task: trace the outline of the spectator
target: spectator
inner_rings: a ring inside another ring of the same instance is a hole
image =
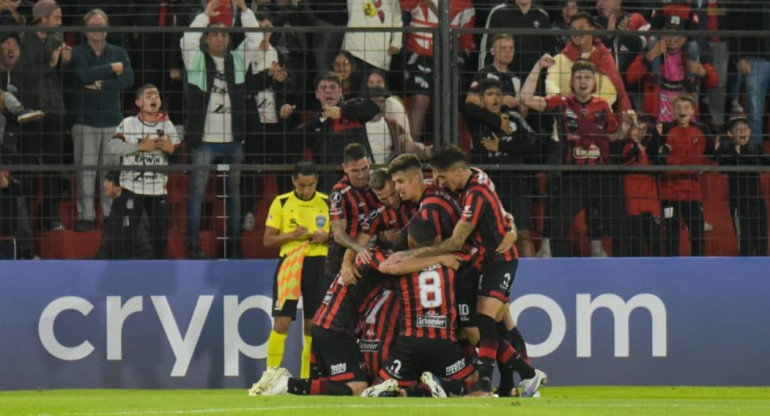
[[[358,70],[358,65],[357,61],[350,52],[343,50],[338,53],[333,62],[333,71],[339,78],[341,83],[343,96],[350,98],[359,94],[361,91],[356,90],[361,84],[360,78],[361,74]]]
[[[647,53],[638,55],[627,71],[627,79],[629,83],[645,82],[644,91],[644,113],[657,116],[658,122],[667,123],[678,119],[673,104],[674,99],[684,91],[695,93],[701,81],[708,88],[713,88],[717,86],[718,78],[712,67],[693,60],[684,51],[684,46],[687,42],[687,37],[683,34],[664,36],[652,45]],[[681,31],[684,27],[684,23],[679,16],[672,16],[663,29]],[[660,79],[657,79],[652,69],[652,62],[662,60]]]
[[[767,95],[770,90],[770,37],[766,36],[731,37],[730,54],[739,75],[744,77],[744,83],[746,90],[746,109],[751,121],[751,143],[761,148],[765,139],[764,121]],[[743,30],[770,31],[770,7],[764,2],[751,1],[743,2],[728,13],[728,28],[732,30]]]
[[[130,61],[126,49],[106,42],[107,32],[85,32],[86,42],[75,47],[70,65],[74,83],[69,115],[72,122],[73,154],[76,166],[115,165],[119,163],[119,158],[115,155],[106,152],[106,148],[122,118],[122,91],[132,86],[134,79]],[[96,171],[78,169],[77,173],[78,185],[78,219],[75,225],[75,231],[84,232],[93,230],[96,213],[94,205]],[[109,24],[108,16],[100,9],[93,9],[84,16],[83,22],[86,27],[95,28],[107,28]],[[105,195],[101,195],[102,212],[105,217],[109,215],[111,200]]]
[[[387,71],[390,69],[391,56],[396,54],[402,49],[402,33],[379,31],[355,32],[349,31],[344,36],[342,49],[350,52],[358,62],[356,66],[360,72],[367,73],[376,68]],[[379,0],[375,2],[368,0],[348,0],[348,28],[369,28],[373,29],[386,28],[403,28],[400,5],[398,0]]]
[[[626,111],[620,124],[606,99],[591,96],[596,87],[598,70],[590,61],[580,60],[571,65],[572,79],[571,94],[566,96],[555,95],[547,97],[534,96],[541,70],[556,65],[556,60],[546,53],[533,68],[523,85],[521,97],[523,103],[536,111],[559,110],[561,114],[560,136],[562,164],[583,166],[607,165],[612,163],[610,144],[624,137],[635,120],[635,115],[632,110]],[[622,207],[615,199],[605,195],[614,195],[613,173],[567,171],[559,179],[550,182],[551,192],[555,197],[551,207],[553,214],[551,230],[543,239],[541,250],[545,256],[552,252],[556,256],[566,256],[568,251],[566,238],[568,227],[576,214],[585,208],[589,226],[588,234],[591,241],[591,255],[597,257],[604,257],[608,255],[603,249],[601,240],[602,230],[616,237],[612,244],[620,248],[624,217]],[[622,250],[613,250],[613,255],[623,255]],[[551,252],[551,238],[557,239]],[[602,228],[605,221],[612,225],[608,228]]]
[[[0,258],[25,259],[32,259],[37,257],[34,251],[33,237],[29,211],[20,181],[14,177],[10,171],[0,171],[0,236],[8,236],[13,238],[12,248],[7,253],[5,249],[0,250]],[[0,164],[15,164],[17,159],[11,154],[13,149],[1,148]]]
[[[63,97],[63,80],[61,68],[69,64],[72,57],[72,49],[61,40],[61,34],[52,30],[61,26],[62,12],[60,6],[52,0],[38,0],[33,7],[33,19],[31,23],[38,28],[39,32],[26,32],[22,38],[21,48],[24,52],[12,75],[18,87],[18,97],[24,107],[44,111],[45,117],[41,120],[24,125],[20,133],[19,153],[24,164],[62,165],[65,159],[64,134],[64,119],[65,109]],[[59,216],[59,203],[62,193],[62,175],[58,172],[49,172],[43,174],[43,201],[41,209],[42,228],[46,230],[59,231],[64,229]],[[32,194],[25,190],[26,195]]]
[[[533,0],[515,0],[502,2],[491,10],[488,16],[485,28],[490,29],[502,28],[509,29],[543,29],[543,35],[519,35],[515,36],[516,43],[515,48],[518,52],[519,58],[514,69],[518,73],[524,73],[533,67],[543,53],[555,52],[555,38],[546,31],[551,27],[551,22],[547,13],[542,9],[532,7]],[[486,55],[490,41],[489,35],[485,34],[482,38],[481,42],[478,68],[480,69],[488,65],[491,60]]]
[[[372,150],[369,144],[364,124],[381,112],[377,105],[367,98],[356,98],[345,101],[342,100],[342,88],[340,80],[334,73],[326,72],[317,77],[315,85],[315,96],[321,110],[317,112],[315,116],[296,130],[299,136],[295,140],[306,143],[313,151],[314,157],[319,164],[332,165],[338,165],[343,162],[343,151],[350,143],[359,143],[365,150],[370,161]],[[335,183],[336,172],[327,171],[322,174],[321,189],[325,189]]]
[[[145,234],[143,234],[140,221],[141,215],[140,209],[134,205],[133,195],[126,194],[120,184],[120,172],[115,171],[106,173],[102,192],[113,200],[112,208],[110,215],[106,217],[102,226],[102,242],[99,250],[96,255],[96,259],[106,259],[110,260],[121,259],[143,259],[149,257],[150,247]]]
[[[567,46],[555,58],[555,64],[548,68],[548,74],[545,82],[547,95],[566,95],[570,93],[572,83],[571,68],[574,62],[584,59],[593,63],[597,70],[595,95],[607,101],[612,107],[624,112],[632,109],[626,90],[614,59],[610,51],[604,45],[599,38],[589,35],[573,34]],[[597,27],[591,15],[581,12],[573,16],[569,26],[575,30],[596,30]]]
[[[596,18],[597,25],[611,31],[617,30],[627,32],[643,32],[649,30],[650,25],[642,14],[628,11],[623,9],[623,0],[596,0],[596,6],[598,14]],[[627,68],[638,54],[647,49],[647,37],[643,34],[635,36],[628,34],[613,36],[606,36],[602,38],[603,43],[609,48],[615,59],[620,73],[625,73]]]
[[[246,75],[247,100],[246,104],[247,120],[247,134],[245,144],[245,164],[258,164],[273,163],[278,164],[291,163],[298,159],[304,149],[294,141],[286,140],[286,132],[292,128],[292,118],[296,107],[293,103],[297,82],[296,73],[290,66],[288,57],[280,52],[271,44],[273,32],[264,32],[262,41],[256,53],[256,57]],[[252,231],[255,225],[254,211],[256,207],[259,192],[257,186],[258,177],[256,171],[246,171],[242,173],[243,185],[243,209],[244,214],[242,227],[244,231]],[[261,28],[269,29],[273,27],[270,15],[259,13],[256,18]],[[282,177],[281,188],[287,188],[286,178]]]
[[[246,32],[244,41],[234,50],[230,50],[230,34],[215,30],[225,25],[221,22],[209,24],[219,4],[219,0],[211,0],[204,12],[198,15],[191,24],[192,28],[209,28],[204,37],[205,49],[201,47],[202,32],[186,32],[180,43],[187,75],[185,87],[186,109],[185,139],[192,151],[192,163],[200,167],[192,172],[191,191],[188,203],[188,235],[189,253],[192,258],[205,258],[200,243],[200,225],[203,198],[209,179],[209,167],[214,163],[239,164],[243,162],[243,144],[246,132],[244,83],[247,71],[256,59],[263,36],[258,32]],[[236,170],[228,173],[226,183],[226,203],[229,255],[236,256],[241,227],[240,186],[240,172]],[[235,0],[241,12],[241,21],[244,28],[256,28],[260,26],[253,13],[246,5],[244,0]]]
[[[182,144],[173,125],[162,112],[162,103],[160,92],[154,85],[148,84],[137,90],[135,103],[140,112],[135,116],[124,118],[106,148],[107,153],[120,157],[124,166],[168,166],[168,156]],[[166,194],[167,173],[161,172],[122,170],[120,177],[124,196],[133,201],[131,221],[138,223],[142,214],[146,212],[150,227],[149,234],[154,259],[165,259],[169,212]]]
[[[708,39],[708,47],[702,55],[703,61],[712,63],[718,78],[718,84],[713,88],[706,88],[703,95],[705,99],[700,102],[707,102],[708,106],[707,116],[714,132],[720,134],[724,134],[725,128],[726,114],[730,114],[726,110],[727,101],[726,96],[728,83],[730,76],[728,69],[730,60],[729,40],[721,38],[718,33],[728,30],[726,0],[710,0],[705,7],[706,13],[705,26],[710,32]]]
[[[629,223],[629,255],[639,257],[647,255],[652,256],[660,256],[662,240],[661,207],[658,189],[658,177],[651,172],[630,172],[623,175],[623,181],[625,196],[625,205]],[[640,120],[631,127],[622,149],[622,161],[623,165],[640,166],[648,166],[652,164],[647,150],[651,137],[648,133],[648,123]]]
[[[471,164],[492,164],[505,165],[525,163],[525,157],[538,153],[539,147],[534,132],[521,115],[505,105],[502,85],[497,79],[484,79],[476,86],[474,92],[480,97],[480,104],[466,102],[463,113],[468,123],[472,136],[472,145]],[[505,209],[514,214],[518,232],[517,244],[521,255],[525,257],[533,257],[534,251],[529,232],[533,229],[532,218],[532,192],[534,185],[532,173],[519,171],[511,172],[492,171],[490,176]]]
[[[21,4],[21,0],[0,0],[0,27],[15,26],[24,26],[26,23],[26,18],[19,13],[18,9]]]
[[[680,256],[680,215],[684,221],[690,233],[692,256],[703,256],[705,252],[704,222],[702,201],[703,197],[701,192],[698,173],[690,171],[665,171],[660,179],[660,194],[664,226],[667,232],[666,238],[666,256]],[[714,146],[709,144],[710,133],[706,126],[693,122],[696,102],[692,95],[684,93],[674,98],[675,121],[657,125],[657,134],[647,149],[653,160],[662,165],[702,165],[707,155],[713,151]]]
[[[760,175],[757,171],[728,172],[729,184],[730,210],[738,237],[741,256],[768,256],[767,217],[766,206],[760,179]],[[770,164],[770,157],[764,155],[761,148],[750,140],[752,135],[749,118],[744,116],[737,116],[728,120],[727,127],[727,135],[730,140],[725,143],[716,142],[716,154],[720,165],[735,166],[757,166]]]
[[[562,0],[561,5],[561,11],[558,19],[552,22],[551,27],[555,29],[559,29],[563,30],[570,29],[569,23],[574,15],[580,12],[579,3],[577,0]],[[570,39],[570,35],[557,35],[556,47],[560,50],[567,46]]]
[[[10,73],[19,61],[21,55],[20,46],[20,37],[15,33],[9,33],[0,36],[0,131],[0,145],[4,144],[13,149],[17,149],[16,139],[5,142],[5,133],[7,122],[22,124],[25,123],[38,120],[44,116],[43,112],[30,110],[25,109],[16,96],[18,89],[11,82],[11,78]]]
[[[425,127],[425,119],[431,100],[432,91],[434,87],[433,71],[434,41],[432,32],[411,32],[407,37],[407,56],[404,74],[406,93],[411,99],[409,116],[411,128],[411,136],[416,141],[420,141]],[[402,9],[411,14],[410,27],[437,28],[439,23],[438,0],[402,0]],[[453,28],[473,28],[475,21],[475,12],[471,0],[456,0],[450,2],[449,19]],[[457,56],[462,59],[475,49],[474,39],[471,33],[465,33],[459,36],[460,51],[456,51]],[[463,61],[460,66],[465,66]]]
[[[394,144],[394,154],[409,153],[414,153],[424,160],[429,158],[433,150],[433,146],[427,146],[422,143],[415,142],[411,136],[411,131],[405,105],[401,98],[391,93],[387,85],[385,72],[378,70],[373,70],[366,79],[365,88],[378,87],[389,94],[385,100],[385,105],[383,113],[384,117],[391,125],[391,131],[399,131],[399,140],[398,145]]]
[[[519,113],[526,117],[528,108],[525,106],[520,106],[517,97],[520,92],[523,81],[519,74],[511,69],[511,65],[515,58],[515,45],[514,38],[507,34],[501,34],[493,37],[491,43],[490,54],[493,58],[492,63],[485,67],[475,74],[468,93],[466,97],[466,103],[480,104],[481,97],[476,89],[482,81],[486,79],[491,79],[496,80],[501,83],[502,99],[502,105],[505,111],[514,109],[518,109]]]
[[[323,30],[313,33],[311,38],[315,55],[315,67],[321,70],[325,70],[331,67],[334,58],[336,54],[340,49],[345,32],[344,30],[335,30],[335,28],[341,29],[345,27],[348,21],[348,13],[347,0],[324,0],[322,1],[309,1],[309,7],[314,13],[316,22]]]

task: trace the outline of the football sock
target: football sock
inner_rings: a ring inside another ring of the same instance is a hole
[[[503,363],[503,366],[511,368],[516,372],[519,373],[522,379],[527,379],[535,376],[534,368],[505,340],[501,340],[498,349],[498,362]]]
[[[301,378],[310,378],[311,370],[311,361],[312,341],[312,337],[305,335],[304,338],[304,344],[302,352],[301,373]]]
[[[442,387],[449,396],[462,396],[467,394],[473,390],[475,383],[469,380],[457,380],[444,378],[439,380]]]
[[[273,330],[270,334],[267,347],[267,367],[279,367],[281,364],[283,359],[285,348],[285,342],[288,334],[281,334]]]
[[[514,348],[528,363],[529,359],[526,347],[526,344],[517,326],[508,331],[508,338],[511,344]]]
[[[288,392],[297,395],[337,395],[341,396],[348,395],[348,396],[352,395],[352,391],[346,383],[330,381],[328,378],[316,379],[315,380],[303,379],[289,378],[288,385]]]
[[[480,335],[480,342],[478,350],[478,357],[479,365],[477,369],[479,374],[479,379],[477,383],[477,389],[485,391],[491,391],[491,381],[499,343],[499,339],[497,335],[496,324],[493,318],[482,314],[478,314],[477,318]]]

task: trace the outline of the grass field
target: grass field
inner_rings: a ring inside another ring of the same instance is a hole
[[[71,416],[192,415],[216,415],[220,416],[270,414],[316,416],[379,415],[428,415],[469,416],[497,414],[548,415],[681,415],[770,415],[770,388],[749,388],[727,387],[711,388],[693,387],[545,387],[541,399],[473,399],[469,398],[437,399],[401,399],[397,398],[369,399],[358,398],[285,396],[279,397],[248,397],[245,389],[241,390],[67,390],[0,392],[0,416],[41,416],[46,415]]]

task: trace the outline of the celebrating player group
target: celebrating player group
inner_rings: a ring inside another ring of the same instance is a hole
[[[508,396],[537,397],[548,376],[543,372],[533,368],[527,356],[525,343],[509,312],[509,297],[517,270],[516,229],[513,216],[506,212],[491,180],[484,171],[469,166],[466,153],[454,146],[436,150],[431,161],[432,179],[424,179],[421,160],[414,154],[399,155],[386,168],[370,172],[370,159],[364,146],[352,143],[345,148],[342,168],[346,175],[333,187],[328,199],[331,225],[324,277],[301,272],[302,278],[317,278],[320,282],[301,282],[305,308],[313,308],[312,325],[306,333],[306,350],[312,342],[312,356],[301,378],[294,378],[282,365],[284,334],[279,343],[268,341],[268,368],[248,392],[257,396],[289,394],[310,395],[359,395],[367,397],[389,397]],[[313,243],[323,242],[323,231],[285,229],[286,241],[308,239]],[[276,274],[276,286],[287,287],[288,272],[281,267]],[[500,373],[499,384],[492,385],[495,365]],[[294,174],[295,187],[307,175]],[[309,195],[305,189],[305,200],[314,198],[318,192]],[[268,225],[268,231],[275,235],[280,232]],[[514,372],[519,374],[520,383],[514,383]],[[323,287],[324,293],[309,293]],[[270,219],[276,223],[272,206]],[[282,310],[277,299],[276,310]]]

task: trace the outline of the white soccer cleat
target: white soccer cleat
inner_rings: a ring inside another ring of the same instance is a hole
[[[422,383],[426,385],[430,390],[433,398],[447,398],[446,392],[441,385],[439,380],[437,376],[430,372],[427,371],[422,373],[421,378]]]
[[[392,392],[399,392],[398,382],[394,379],[390,379],[375,385],[371,386],[366,389],[361,393],[361,397],[379,397],[385,393]]]
[[[282,368],[276,367],[269,367],[263,372],[262,376],[258,382],[253,384],[249,392],[249,396],[259,396],[266,395],[265,393],[269,390],[272,384],[276,382],[282,372],[282,370],[288,374],[288,371]]]
[[[269,380],[267,380],[264,392],[261,394],[264,396],[273,396],[288,394],[288,383],[290,376],[290,374],[288,370],[284,368],[278,368],[274,371],[273,371]]]
[[[536,369],[534,377],[527,379],[521,381],[519,385],[520,393],[521,397],[536,397],[535,395],[539,392],[540,388],[547,383],[547,376],[545,372]]]

